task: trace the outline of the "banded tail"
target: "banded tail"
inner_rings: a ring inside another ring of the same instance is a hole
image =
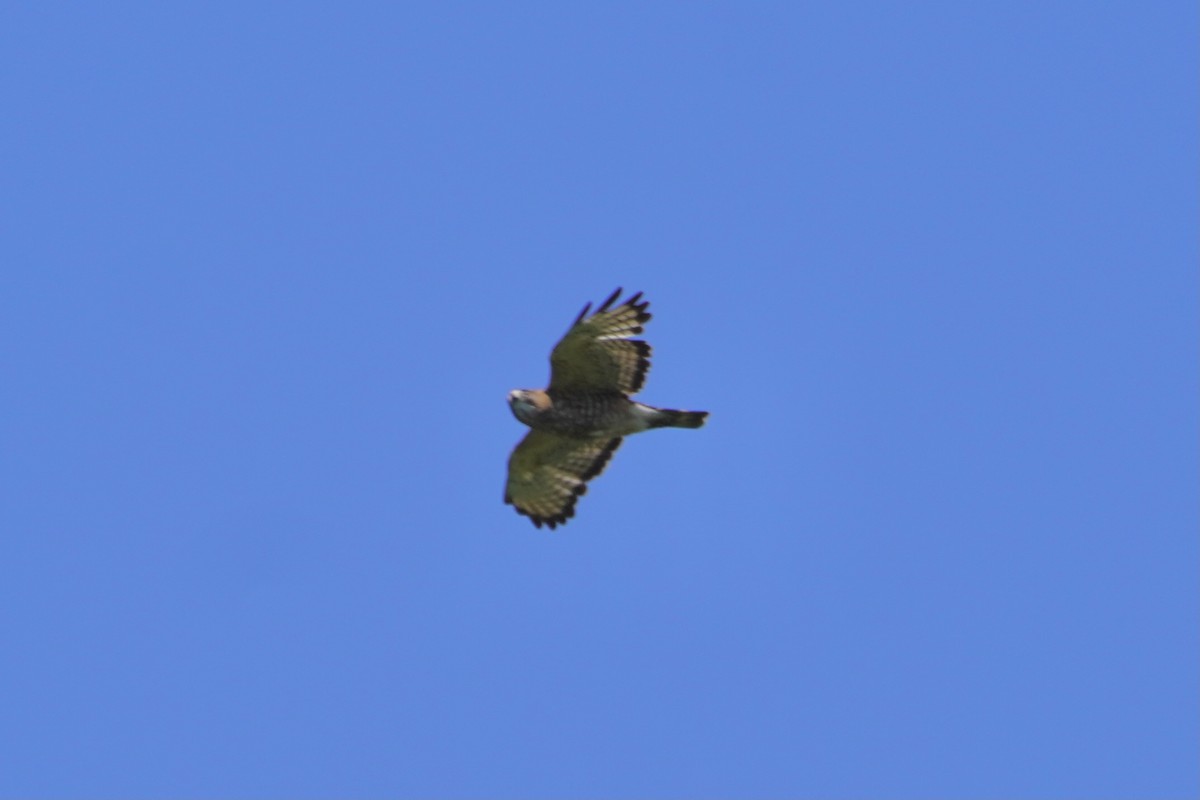
[[[657,413],[649,426],[653,428],[664,427],[673,427],[694,429],[702,427],[709,413],[705,411],[687,411],[667,409],[655,409]]]

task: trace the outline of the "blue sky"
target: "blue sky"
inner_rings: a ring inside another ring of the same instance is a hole
[[[1200,792],[1197,395],[1197,9],[1186,3],[109,4],[12,6],[0,26],[3,168],[0,198],[0,531],[0,795],[7,797],[409,797],[1184,798]],[[508,389],[545,385],[548,351],[580,309],[618,286],[647,293],[656,358],[641,400],[712,412],[703,431],[660,430],[628,440],[564,529],[540,532],[501,503],[505,459],[524,430],[504,404]]]

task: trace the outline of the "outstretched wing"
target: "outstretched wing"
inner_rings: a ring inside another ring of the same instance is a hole
[[[589,440],[565,437],[544,431],[532,430],[515,448],[509,460],[505,502],[513,505],[519,514],[529,516],[537,528],[546,524],[552,529],[573,516],[576,499],[586,492],[586,482],[601,472],[621,442],[621,438]]]
[[[643,325],[651,319],[646,301],[638,302],[643,294],[638,292],[616,307],[611,307],[622,291],[619,287],[589,318],[584,319],[591,306],[589,302],[581,312],[575,322],[551,353],[550,391],[619,391],[632,395],[641,388],[648,370],[651,347],[646,342],[628,338],[643,331]]]

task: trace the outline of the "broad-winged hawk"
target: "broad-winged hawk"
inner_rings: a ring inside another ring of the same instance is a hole
[[[709,412],[662,409],[632,401],[629,397],[641,389],[649,366],[650,344],[629,337],[642,333],[644,324],[651,318],[640,291],[614,307],[621,291],[620,287],[588,318],[589,302],[551,353],[551,381],[546,390],[513,390],[507,397],[514,416],[532,429],[516,447],[509,459],[505,501],[540,528],[544,523],[552,529],[573,517],[576,499],[586,492],[586,482],[600,473],[626,435],[660,427],[700,428]]]

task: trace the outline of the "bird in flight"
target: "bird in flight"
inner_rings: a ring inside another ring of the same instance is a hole
[[[540,528],[544,524],[553,529],[573,516],[577,498],[586,492],[587,482],[601,472],[626,435],[661,427],[700,428],[709,413],[656,408],[629,399],[642,388],[649,366],[650,344],[630,337],[643,332],[643,325],[651,319],[640,291],[614,307],[622,291],[620,287],[589,317],[589,302],[551,353],[551,380],[545,390],[513,390],[507,399],[515,417],[532,429],[510,455],[504,500]]]

